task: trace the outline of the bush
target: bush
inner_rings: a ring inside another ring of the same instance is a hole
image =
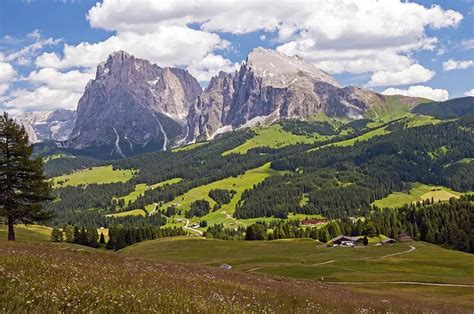
[[[54,242],[63,242],[64,238],[64,234],[63,231],[58,228],[54,228],[51,233],[51,241]]]

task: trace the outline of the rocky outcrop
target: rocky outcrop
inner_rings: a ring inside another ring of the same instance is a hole
[[[171,68],[163,68],[144,60],[136,58],[123,51],[119,51],[111,55],[106,61],[97,67],[96,77],[87,84],[84,94],[78,103],[76,123],[67,143],[67,147],[82,150],[98,150],[113,157],[122,157],[159,149],[165,150],[181,140],[185,134],[189,109],[195,102],[202,91],[198,81],[183,69]]]
[[[66,141],[73,129],[76,117],[76,111],[64,110],[61,109],[50,112],[27,112],[15,116],[15,120],[24,126],[29,138],[29,143],[34,143],[43,142],[48,140],[59,141]]]

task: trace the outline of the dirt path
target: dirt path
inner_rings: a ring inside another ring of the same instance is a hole
[[[328,261],[319,263],[311,264],[311,266],[319,265],[323,265],[333,263],[337,261],[338,260],[330,260]]]
[[[235,224],[240,225],[238,224],[243,224],[237,220],[228,213],[226,211],[222,211],[222,214],[224,214],[226,218],[227,219],[228,219],[232,220]]]
[[[445,287],[459,287],[470,288],[474,288],[474,285],[466,284],[458,284],[438,283],[416,282],[406,281],[402,281],[380,282],[332,282],[326,281],[324,282],[332,284],[349,285],[356,285],[377,284],[393,284],[414,285],[430,286]]]
[[[190,222],[189,219],[185,218],[186,223],[184,227],[183,228],[197,233],[201,236],[203,236],[203,232],[199,230],[192,228],[188,226]]]
[[[409,250],[397,253],[395,253],[379,257],[380,258],[384,258],[391,257],[404,254],[409,253],[417,249],[415,248],[417,247],[415,247],[411,245]]]
[[[153,213],[154,215],[154,213],[157,209],[158,208],[158,204],[155,204],[155,205],[154,209],[150,212],[149,212],[148,216],[152,216]]]

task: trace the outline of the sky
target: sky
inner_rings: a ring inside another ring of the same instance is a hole
[[[344,85],[357,85],[385,94],[399,94],[424,97],[440,101],[461,96],[474,96],[474,0],[405,1],[397,0],[158,0],[104,0],[99,2],[83,0],[0,0],[0,108],[13,114],[32,111],[47,111],[57,109],[75,109],[88,81],[94,78],[97,64],[106,60],[108,55],[117,50],[124,50],[137,57],[147,59],[159,65],[185,68],[199,80],[204,87],[218,71],[235,71],[251,50],[259,46],[278,50],[288,55],[298,55],[332,75]]]

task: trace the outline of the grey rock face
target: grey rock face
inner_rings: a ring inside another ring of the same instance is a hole
[[[144,60],[136,58],[122,51],[113,54],[103,63],[98,66],[95,79],[90,81],[87,85],[84,94],[78,104],[76,124],[66,146],[71,148],[84,150],[91,149],[99,149],[116,157],[123,157],[137,153],[159,149],[166,149],[178,141],[185,134],[187,118],[190,106],[194,104],[202,91],[198,81],[185,70],[173,68],[163,68]]]
[[[76,117],[76,111],[64,110],[60,109],[52,112],[28,112],[15,116],[15,120],[24,126],[29,138],[30,143],[36,143],[48,140],[61,141],[66,141],[73,129]]]
[[[212,79],[209,86],[200,97],[195,107],[191,110],[188,121],[188,140],[197,140],[205,138],[211,138],[217,133],[243,127],[254,126],[258,124],[269,124],[279,119],[290,118],[304,118],[320,112],[332,116],[344,116],[354,119],[362,118],[368,108],[385,100],[382,96],[367,90],[355,87],[343,87],[328,74],[320,70],[312,64],[306,62],[297,56],[289,57],[275,50],[257,48],[249,54],[247,59],[241,66],[240,70],[233,75],[221,73],[216,77]]]

